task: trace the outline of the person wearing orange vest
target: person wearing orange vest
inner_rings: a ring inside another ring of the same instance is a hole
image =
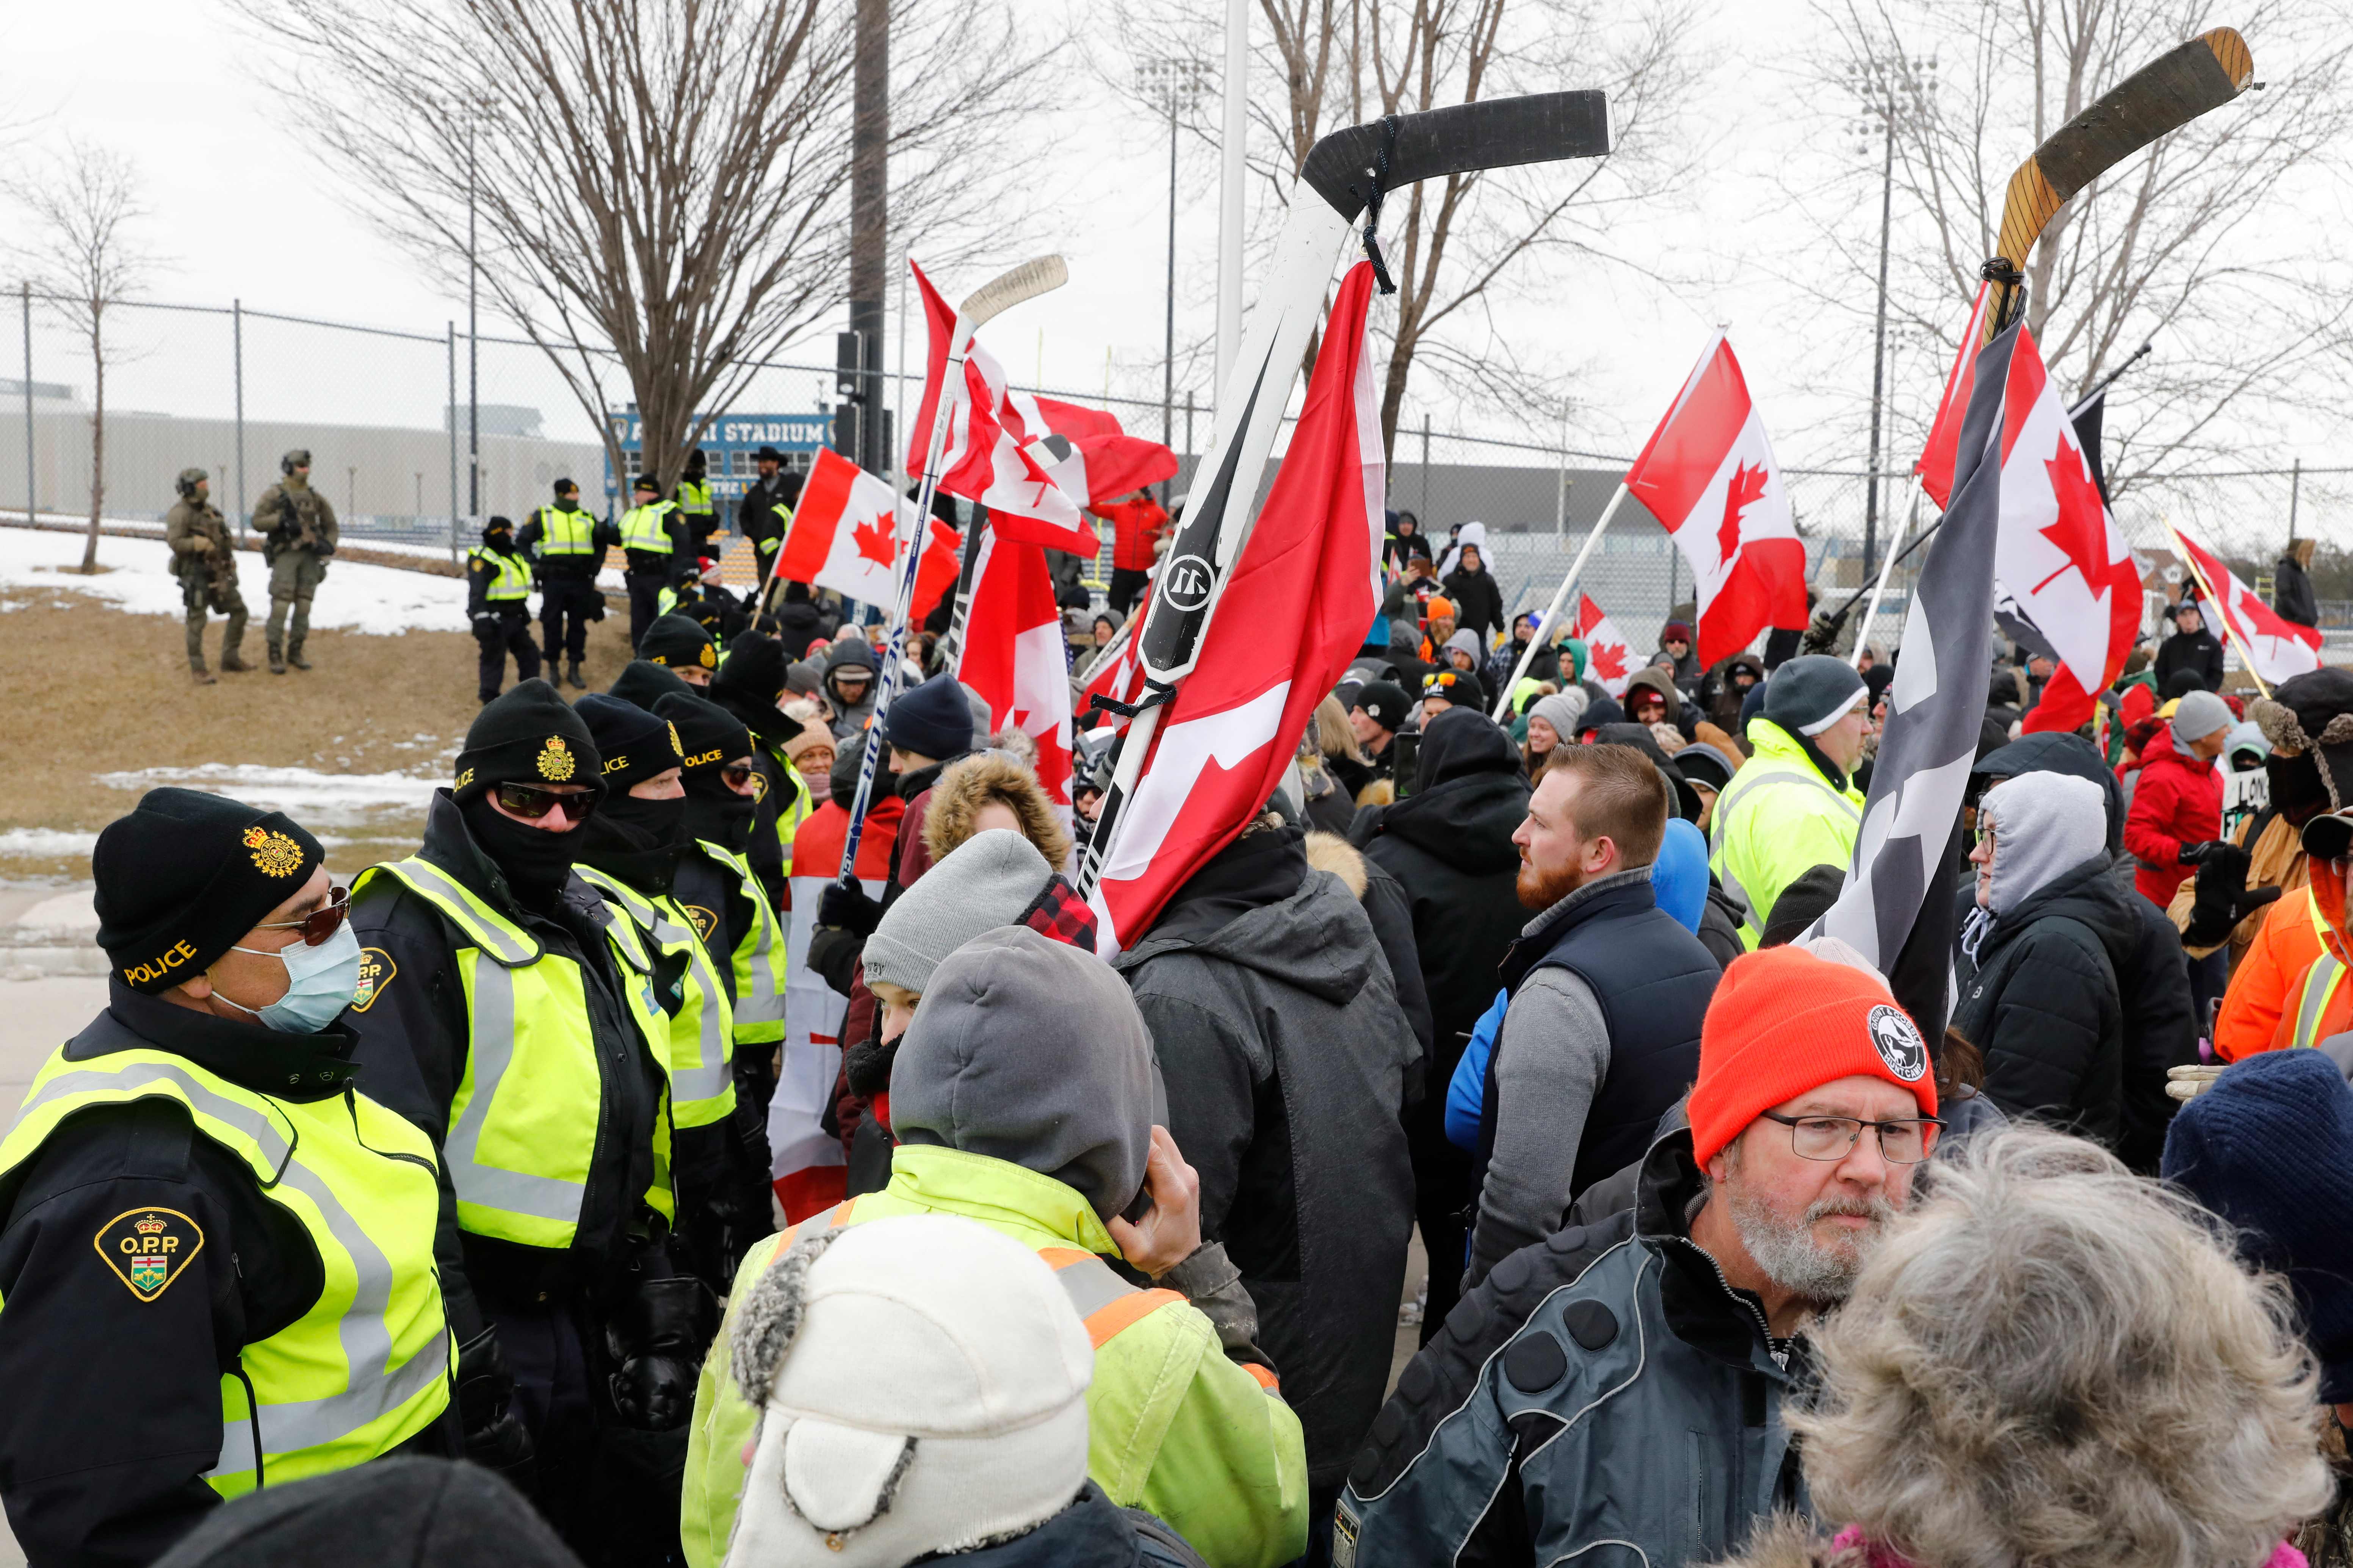
[[[1033,1248],[1048,1264],[1084,1322],[1096,1363],[1089,1391],[1089,1476],[1116,1506],[1145,1508],[1176,1528],[1213,1568],[1275,1568],[1306,1549],[1308,1504],[1303,1434],[1253,1339],[1256,1317],[1222,1248],[1199,1244],[1198,1180],[1166,1134],[1165,1096],[1142,1016],[1115,974],[1097,958],[1021,926],[991,930],[954,952],[929,976],[923,1008],[903,1037],[892,1079],[895,1148],[889,1187],[853,1199],[754,1247],[735,1278],[729,1327],[773,1263],[806,1231],[914,1214],[947,1214],[976,1220]],[[744,1452],[758,1418],[716,1355],[705,1366],[691,1423],[681,1536],[690,1568],[715,1568],[725,1552],[746,1475]]]

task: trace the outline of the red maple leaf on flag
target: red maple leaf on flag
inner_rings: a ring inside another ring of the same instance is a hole
[[[2038,531],[2069,559],[2031,590],[2036,593],[2071,568],[2079,570],[2087,585],[2094,586],[2094,573],[2108,562],[2105,506],[2099,491],[2084,470],[2081,459],[2062,434],[2053,457],[2044,462],[2058,505],[2057,518]]]
[[[878,517],[872,520],[859,521],[853,527],[853,541],[860,559],[871,562],[886,569],[892,564],[894,556],[894,539],[885,519]]]
[[[1767,471],[1763,466],[1741,465],[1727,488],[1724,517],[1717,534],[1721,561],[1728,561],[1739,551],[1741,517],[1748,507],[1763,498],[1767,486]]]
[[[1600,679],[1615,679],[1630,673],[1628,652],[1620,644],[1597,644],[1588,648],[1593,676]]]

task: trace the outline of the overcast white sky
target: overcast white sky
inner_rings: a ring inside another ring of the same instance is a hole
[[[78,133],[132,155],[146,181],[152,244],[166,257],[150,290],[158,299],[218,305],[240,296],[248,306],[438,333],[464,310],[379,240],[351,210],[281,111],[308,89],[299,81],[264,76],[262,51],[216,0],[113,0],[106,5],[18,5],[10,25],[17,117],[39,116],[26,134],[35,143]],[[1771,60],[1811,25],[1803,0],[1736,0],[1706,23],[1704,45],[1724,59],[1708,118],[1722,138],[1694,205],[1630,226],[1625,247],[1665,256],[1712,241],[1711,282],[1679,293],[1625,273],[1576,278],[1552,300],[1514,307],[1508,324],[1515,338],[1594,365],[1589,395],[1599,412],[1577,433],[1581,441],[1627,450],[1639,442],[1717,322],[1727,323],[1786,462],[1860,463],[1855,421],[1792,386],[1810,326],[1809,305],[1763,267],[1742,264],[1747,236],[1763,250],[1775,239],[1772,166],[1795,142],[1843,131],[1838,107],[1812,103]],[[1166,190],[1166,141],[1154,121],[1082,83],[1037,174],[1056,194],[1039,238],[1069,257],[1072,285],[1047,304],[1024,308],[991,330],[992,345],[1016,376],[1082,391],[1114,390],[1140,392],[1158,386]],[[1208,331],[1214,301],[1215,200],[1208,156],[1187,153],[1179,193],[1179,340]],[[1472,408],[1454,411],[1463,426],[1512,435],[1544,423]],[[138,405],[173,402],[168,356],[147,366]],[[1931,379],[1894,388],[1897,397],[1934,399]],[[795,357],[830,361],[830,331]],[[1875,224],[1875,204],[1858,204],[1855,222]],[[15,354],[0,348],[0,374],[14,374]],[[1868,386],[1867,352],[1855,374]]]

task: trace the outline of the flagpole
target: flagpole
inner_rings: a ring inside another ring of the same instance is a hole
[[[2227,606],[2200,569],[2195,554],[2171,524],[2168,514],[2160,513],[2160,520],[2181,558],[2208,596],[2225,606],[2220,616],[2225,637],[2238,650],[2250,676],[2255,682],[2262,696],[2268,700],[2272,697],[2271,689],[2263,680],[2250,650],[2235,633]]]
[[[1896,551],[1890,550],[1885,552],[1881,568],[1865,609],[1864,619],[1858,629],[1853,651],[1850,659],[1850,668],[1858,668],[1887,582],[1897,556]]]
[[[1537,650],[1545,646],[1568,593],[1618,509],[1630,491],[1622,479],[1571,564],[1551,601],[1532,640],[1517,662],[1499,698],[1491,718],[1500,724],[1509,708],[1512,693],[1531,663]]]

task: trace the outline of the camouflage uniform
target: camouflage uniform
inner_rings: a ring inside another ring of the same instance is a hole
[[[201,676],[206,671],[202,642],[208,611],[227,616],[221,652],[221,667],[227,670],[247,669],[238,653],[249,613],[238,589],[235,552],[225,517],[210,501],[182,498],[166,514],[166,542],[172,552],[171,569],[182,579],[185,611],[186,647],[191,671]]]
[[[263,538],[263,554],[269,563],[271,608],[267,626],[267,644],[273,669],[280,668],[281,658],[300,668],[309,668],[302,657],[311,599],[339,542],[339,525],[329,501],[315,487],[290,475],[261,494],[253,510],[252,526]]]

